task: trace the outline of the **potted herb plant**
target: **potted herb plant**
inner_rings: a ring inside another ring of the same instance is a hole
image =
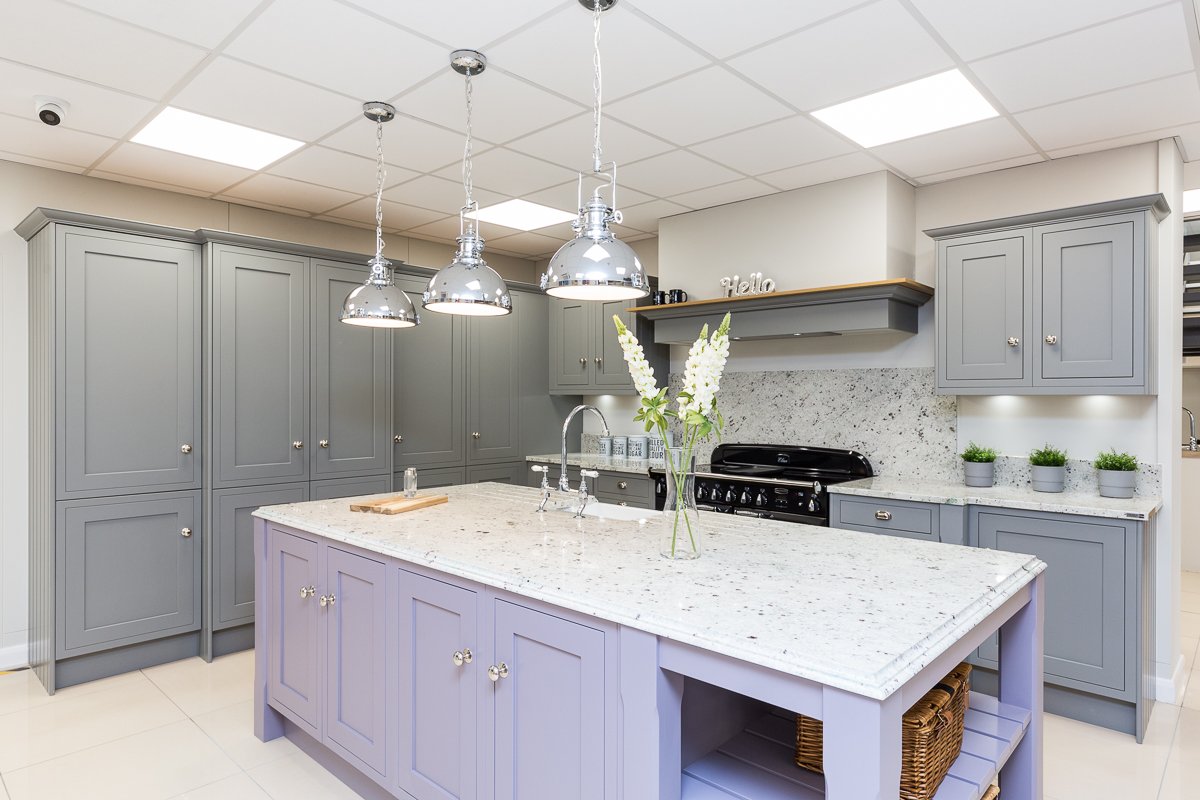
[[[1098,472],[1099,494],[1104,497],[1119,498],[1131,498],[1134,493],[1139,465],[1136,458],[1129,454],[1116,452],[1115,448],[1107,452],[1101,452],[1094,461],[1094,466]]]
[[[965,485],[973,487],[990,487],[994,485],[994,468],[997,455],[994,449],[977,445],[972,440],[961,455],[963,461]]]
[[[1065,484],[1067,453],[1046,444],[1043,448],[1034,449],[1030,454],[1029,459],[1031,465],[1032,477],[1031,484],[1034,491],[1057,493],[1063,492]]]

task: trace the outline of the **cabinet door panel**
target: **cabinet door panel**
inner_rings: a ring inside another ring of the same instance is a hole
[[[249,490],[241,489],[216,490],[213,494],[213,514],[212,525],[214,566],[212,590],[213,628],[218,629],[253,622],[255,614],[255,563],[253,545],[253,512],[261,506],[300,502],[308,499],[307,485],[301,484]]]
[[[1139,331],[1143,330],[1144,284],[1141,261],[1135,259],[1135,220],[1129,218],[1105,224],[1086,221],[1035,229],[1041,279],[1040,327],[1042,340],[1038,343],[1041,367],[1037,377],[1046,382],[1067,379],[1142,379],[1135,372],[1135,344],[1140,343]]]
[[[401,570],[399,603],[400,681],[399,786],[419,800],[471,800],[477,796],[477,697],[481,667],[479,659],[456,666],[453,654],[468,649],[482,659],[477,640],[477,596],[475,592]]]
[[[529,800],[553,797],[557,800],[600,800],[605,797],[605,726],[604,635],[601,631],[499,600],[495,602],[495,661],[509,666],[509,676],[495,683],[495,800]]]
[[[271,577],[272,610],[275,618],[271,620],[268,687],[271,699],[291,712],[293,719],[304,725],[310,734],[319,737],[319,674],[318,599],[312,592],[301,597],[301,589],[319,588],[319,547],[316,542],[271,528],[269,532],[269,573]]]
[[[367,270],[315,261],[313,267],[316,284],[313,321],[315,370],[312,448],[314,477],[342,475],[387,474],[390,470],[391,426],[389,356],[390,333],[386,330],[347,325],[339,320],[346,294],[362,284]]]
[[[420,311],[421,324],[414,328],[398,330],[394,334],[394,434],[402,438],[394,447],[396,469],[462,463],[465,459],[465,396],[467,320],[463,317],[420,310],[426,281],[398,276],[396,281],[408,294]]]
[[[584,301],[550,298],[551,388],[570,387],[586,387],[590,383],[593,372],[592,331],[592,304]]]
[[[513,462],[507,463],[467,467],[466,483],[498,482],[520,486],[525,485],[527,467],[526,462]]]
[[[60,233],[65,286],[59,291],[62,361],[59,377],[63,402],[59,452],[59,496],[63,498],[116,489],[199,489],[200,327],[200,259],[198,246],[126,235],[66,229]]]
[[[199,491],[165,495],[153,495],[134,500],[67,501],[59,505],[57,556],[59,619],[58,656],[63,657],[199,629],[200,621],[200,526]]]
[[[307,259],[225,246],[214,246],[212,272],[214,305],[212,338],[213,344],[213,425],[217,451],[216,476],[218,484],[253,481],[276,482],[307,479],[307,452],[292,445],[295,441],[307,445],[309,384],[308,380]]]
[[[940,346],[945,381],[990,381],[1018,383],[1029,379],[1029,353],[1027,304],[1030,291],[1029,233],[1018,232],[1007,236],[946,241],[939,244],[941,271],[938,302],[943,305]],[[1009,343],[1010,338],[1018,341],[1015,346]]]
[[[617,332],[613,319],[614,315],[620,317],[623,323],[632,330],[636,330],[636,322],[632,313],[624,310],[638,301],[635,300],[622,300],[600,303],[594,308],[597,315],[593,336],[595,363],[595,382],[597,386],[612,387],[632,387],[632,379],[624,359]],[[647,342],[642,347],[651,347],[651,343]],[[658,376],[661,381],[663,376]]]
[[[521,313],[522,303],[518,293],[513,293],[513,312],[505,317],[474,318],[469,321],[469,344],[470,356],[468,360],[469,402],[468,461],[478,461],[513,459],[521,457],[519,438],[519,365],[517,315]]]
[[[977,514],[977,540],[981,547],[1036,555],[1049,565],[1046,593],[1045,630],[1045,674],[1121,691],[1126,689],[1126,637],[1135,635],[1127,617],[1126,568],[1133,551],[1123,524],[1090,523],[994,513]],[[995,636],[980,648],[980,657],[994,662],[998,655]]]
[[[331,547],[326,550],[327,576],[326,589],[332,598],[327,611],[327,679],[324,730],[326,740],[355,758],[381,778],[386,776],[386,655],[386,569],[383,563]]]

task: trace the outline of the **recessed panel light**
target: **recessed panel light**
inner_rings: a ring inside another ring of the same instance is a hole
[[[132,138],[133,142],[204,159],[254,170],[258,170],[292,152],[305,143],[299,141],[168,106]]]
[[[1183,213],[1190,214],[1200,212],[1200,189],[1193,189],[1183,191]]]
[[[873,147],[963,125],[998,116],[998,112],[959,71],[955,69],[812,112],[813,116],[864,147]]]
[[[575,219],[577,214],[518,199],[512,199],[466,214],[469,218],[524,231],[531,231],[566,222]]]

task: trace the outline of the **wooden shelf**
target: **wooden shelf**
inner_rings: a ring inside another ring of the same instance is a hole
[[[797,767],[794,762],[795,725],[792,719],[770,714],[759,719],[740,734],[682,770],[682,799],[690,800],[824,800],[824,777]],[[972,692],[966,719],[962,751],[933,800],[978,800],[992,783],[1024,735],[1032,715],[1026,710],[999,703],[995,698]]]

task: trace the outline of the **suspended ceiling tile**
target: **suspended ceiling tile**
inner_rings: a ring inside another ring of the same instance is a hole
[[[974,63],[970,67],[1008,111],[1020,111],[1187,71],[1194,69],[1183,11],[1176,3],[1025,47]]]
[[[386,189],[384,193],[385,198],[392,201],[440,212],[446,215],[457,215],[465,200],[465,194],[461,181],[451,180],[433,176],[425,175],[408,182]],[[485,189],[475,189],[474,196],[480,206],[490,205],[508,198]]]
[[[0,149],[34,158],[43,159],[84,167],[89,166],[117,142],[113,139],[66,128],[62,126],[49,127],[38,121],[24,117],[15,117],[0,113]]]
[[[690,208],[665,200],[653,200],[646,203],[626,207],[622,209],[625,224],[635,229],[648,232],[657,232],[660,220],[666,217],[688,212]]]
[[[406,116],[401,107],[395,119],[384,125],[384,150],[386,163],[398,165],[419,172],[432,172],[448,165],[461,163],[464,140],[462,134]],[[374,158],[376,126],[360,114],[354,121],[321,141],[321,145],[356,155]],[[490,144],[476,137],[473,144],[477,155],[486,151]]]
[[[896,0],[881,0],[732,59],[729,65],[802,110],[809,111],[868,94],[954,67],[950,57]]]
[[[667,197],[731,181],[741,176],[727,168],[682,150],[677,150],[632,164],[622,170],[622,181],[640,191],[659,197]]]
[[[329,0],[277,0],[242,32],[226,49],[229,54],[363,101],[392,97],[440,70],[447,62],[448,55],[443,48],[354,8]]]
[[[92,170],[88,172],[88,177],[95,178],[160,190],[206,198],[210,196],[211,192],[191,188],[137,177],[106,172],[102,170]]]
[[[481,48],[560,6],[560,0],[506,0],[502,3],[490,2],[473,2],[468,9],[454,9],[454,13],[446,13],[450,6],[443,0],[349,0],[353,4],[438,41],[448,48]]]
[[[995,118],[873,148],[870,152],[883,161],[908,175],[926,175],[956,170],[1031,154],[1036,150],[1006,118]]]
[[[575,171],[592,169],[593,117],[592,112],[585,112],[543,130],[514,141],[506,145],[512,149],[548,160]],[[605,117],[601,126],[603,158],[623,164],[649,157],[674,149],[673,145],[653,136],[641,132],[614,119]]]
[[[260,4],[260,0],[204,0],[200,2],[164,2],[160,0],[70,0],[75,5],[82,6],[113,17],[208,48],[214,48],[230,33]]]
[[[304,181],[361,195],[375,192],[376,180],[376,163],[373,159],[357,156],[318,146],[312,146],[301,150],[272,166],[268,173]],[[418,173],[396,166],[390,166],[386,168],[385,187],[416,178]]]
[[[31,67],[0,60],[0,112],[36,121],[34,96],[47,95],[65,99],[71,105],[59,127],[116,138],[124,136],[156,107],[154,103],[123,92],[107,89]]]
[[[558,239],[531,232],[522,232],[503,237],[487,239],[487,246],[527,256],[533,256],[556,251],[565,240]]]
[[[1190,73],[1070,101],[1016,115],[1016,121],[1047,151],[1200,121],[1200,91],[1195,73]]]
[[[962,0],[910,0],[913,4],[957,53],[966,60],[971,60],[1075,30],[1137,10],[1161,4],[1162,0],[1016,0],[992,3],[966,2]]]
[[[473,179],[475,185],[518,196],[533,191],[557,185],[572,178],[574,174],[569,170],[523,154],[502,148],[495,148],[473,158]],[[453,164],[435,174],[447,179],[461,181],[462,169],[461,164]]]
[[[460,221],[457,216],[453,216],[412,228],[408,233],[443,242],[453,242],[460,232]]]
[[[773,187],[754,179],[746,178],[720,185],[672,196],[671,200],[685,206],[695,209],[708,208],[774,193],[778,191]]]
[[[792,115],[792,110],[722,67],[714,66],[607,105],[608,115],[651,132],[677,144],[685,145],[719,136],[760,123]]]
[[[245,199],[313,213],[325,213],[336,207],[342,206],[359,198],[357,194],[350,193],[267,174],[259,173],[224,193],[227,197]]]
[[[920,176],[914,181],[920,185],[926,185],[978,174],[1006,169],[1045,161],[1046,159],[1036,153],[1029,155],[1017,157],[934,174]]]
[[[313,141],[358,115],[361,119],[361,102],[228,58],[222,57],[214,60],[170,102],[174,106],[246,126],[307,142]],[[232,87],[254,87],[249,91],[236,91]]]
[[[768,173],[758,176],[762,180],[783,190],[788,190],[843,179],[881,170],[886,168],[880,162],[865,153],[859,152]]]
[[[1194,136],[1196,131],[1200,131],[1200,123],[1190,125],[1180,126],[1173,126],[1163,129],[1151,130],[1114,138],[1101,140],[1064,148],[1049,151],[1048,155],[1052,158],[1059,158],[1112,149],[1149,142],[1153,142],[1178,136],[1182,142],[1190,134]],[[1184,152],[1185,161],[1188,155]]]
[[[589,106],[593,103],[593,16],[577,3],[561,3],[561,10],[507,39],[486,53],[492,64]],[[608,102],[706,65],[710,60],[619,4],[602,16],[601,41],[603,97]]]
[[[177,186],[213,194],[253,175],[253,171],[139,144],[126,142],[121,144],[96,167],[101,170],[172,186]]]
[[[24,63],[156,99],[188,73],[206,55],[203,49],[54,0],[38,0],[34,2],[12,2],[4,2],[3,22],[0,26],[0,51],[5,59]]]
[[[384,200],[383,205],[383,228],[395,230],[405,230],[444,218],[445,214],[416,207]],[[375,197],[369,197],[360,199],[341,207],[330,210],[325,216],[342,220],[348,220],[374,227],[375,223]]]
[[[694,145],[689,148],[718,162],[750,174],[755,174],[824,159],[856,150],[857,147],[805,117],[797,115]]]
[[[523,195],[523,199],[575,214],[579,207],[580,196],[578,179],[551,188]],[[624,184],[624,171],[618,171],[617,208],[622,209],[652,200],[653,196],[627,188]],[[583,187],[583,199],[586,200],[597,186],[606,187],[606,185],[588,175]],[[602,196],[611,202],[607,188],[601,188]],[[569,223],[564,223],[561,230],[570,231]]]
[[[863,0],[823,0],[819,2],[797,2],[793,0],[757,0],[739,5],[734,13],[700,13],[694,0],[632,0],[631,5],[718,58],[725,58],[746,49],[836,14],[860,4]]]
[[[80,174],[85,171],[85,167],[23,154],[15,153],[0,149],[0,160],[31,165],[76,174]]]
[[[489,70],[473,80],[473,132],[486,141],[501,143],[523,136],[579,113],[583,107],[498,71]],[[460,137],[465,134],[465,117],[464,78],[451,70],[447,63],[435,79],[400,97],[395,103],[400,111],[458,132]]]

